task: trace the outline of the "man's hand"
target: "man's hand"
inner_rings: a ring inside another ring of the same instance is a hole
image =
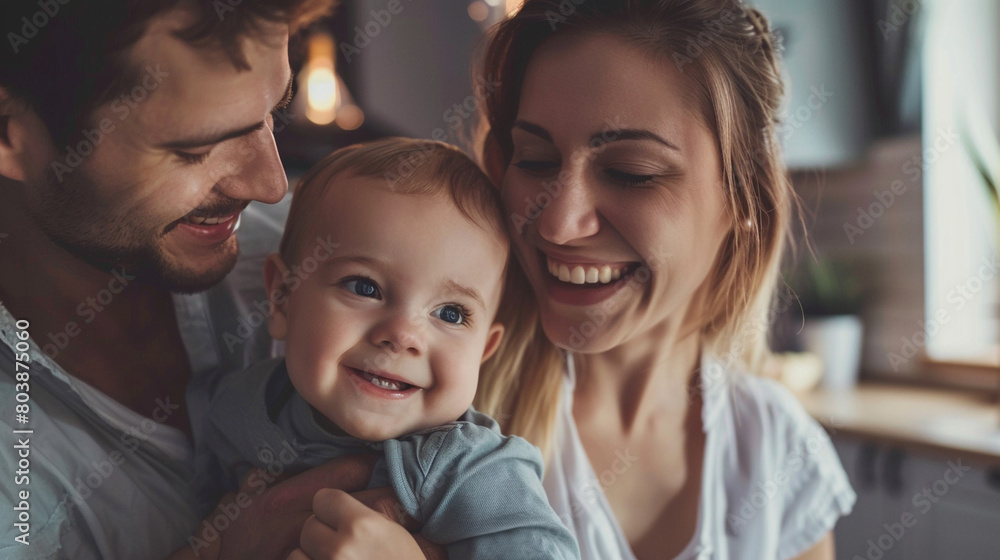
[[[447,554],[444,548],[428,541],[421,535],[409,532],[418,530],[417,522],[404,511],[390,488],[378,488],[359,492],[352,495],[336,490],[322,490],[316,494],[313,505],[315,516],[308,519],[303,528],[300,548],[289,555],[288,560],[347,560],[377,558],[424,560],[447,560]]]
[[[262,472],[248,474],[239,491],[226,497],[206,520],[208,526],[224,526],[213,522],[219,515],[226,518],[228,526],[214,537],[203,523],[194,536],[196,545],[184,547],[170,556],[170,560],[198,558],[202,560],[241,560],[245,558],[284,559],[300,546],[307,520],[313,517],[314,500],[318,500],[323,512],[330,511],[326,500],[331,494],[320,490],[334,489],[353,493],[353,500],[367,506],[385,520],[391,521],[403,530],[404,536],[417,545],[428,560],[447,560],[445,549],[431,543],[419,535],[409,535],[408,531],[418,531],[417,523],[405,513],[392,490],[388,488],[366,490],[373,466],[378,459],[377,455],[358,455],[332,461],[261,489]],[[309,532],[309,542],[317,541],[313,546],[327,546],[322,543],[324,533],[313,527]],[[325,525],[321,521],[327,518],[325,513],[315,518],[317,525]]]
[[[340,490],[324,489],[317,493],[313,502],[314,515],[305,522],[301,535],[300,548],[289,556],[289,560],[355,560],[377,558],[387,558],[402,560],[424,560],[424,554],[406,528],[372,509],[350,495]]]
[[[216,509],[199,528],[191,541],[194,551],[200,559],[239,560],[252,557],[266,560],[286,558],[291,551],[297,548],[303,525],[312,515],[312,502],[316,493],[323,488],[335,488],[348,492],[360,491],[366,488],[374,465],[378,457],[374,455],[358,455],[332,461],[281,481],[264,486],[263,482],[271,478],[262,471],[254,471],[246,477],[239,491],[224,498]],[[208,527],[226,527],[216,533]],[[177,552],[172,558],[183,558],[182,551]],[[221,517],[229,523],[213,522]]]

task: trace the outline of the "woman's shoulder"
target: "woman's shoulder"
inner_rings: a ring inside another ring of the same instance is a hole
[[[735,412],[745,419],[756,418],[761,422],[778,427],[802,428],[816,423],[804,408],[798,398],[786,387],[776,380],[749,373],[738,373],[734,377],[730,396]]]
[[[725,486],[727,498],[725,530],[734,542],[757,539],[764,534],[771,534],[777,546],[776,555],[782,558],[795,557],[812,546],[833,527],[837,519],[852,509],[855,497],[828,435],[816,420],[810,416],[793,394],[777,381],[743,372],[731,372],[717,388],[718,414],[709,429],[715,431],[712,461]]]
[[[831,468],[840,469],[839,462],[828,435],[818,421],[811,417],[793,393],[777,381],[746,372],[731,371],[717,387],[708,390],[706,397],[706,429],[714,432],[725,453],[735,454],[736,463],[750,470],[767,470],[790,462],[795,463],[804,459],[807,465],[824,472]]]

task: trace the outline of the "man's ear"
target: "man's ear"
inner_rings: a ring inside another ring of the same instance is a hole
[[[6,89],[0,87],[0,176],[23,183],[27,175],[27,157],[31,148],[37,150],[38,146],[30,145],[38,140],[32,137],[48,138],[48,134],[44,124],[34,111],[29,109],[20,101],[13,98]]]
[[[287,333],[287,309],[290,290],[285,280],[289,274],[288,269],[279,254],[275,253],[267,257],[264,268],[264,282],[269,302],[269,322],[268,329],[271,336],[276,340],[285,340]]]
[[[504,332],[504,326],[500,323],[493,323],[489,329],[481,363],[483,363],[491,357],[498,349],[502,340]]]

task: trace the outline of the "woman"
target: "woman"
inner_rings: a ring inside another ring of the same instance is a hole
[[[477,406],[541,447],[548,458],[545,482],[550,501],[578,537],[585,559],[717,558],[722,559],[833,558],[832,528],[839,516],[849,513],[855,498],[827,436],[784,389],[754,375],[766,353],[766,329],[794,195],[780,162],[774,131],[782,88],[775,49],[764,17],[736,0],[528,0],[517,14],[498,26],[487,49],[484,76],[498,86],[485,100],[484,165],[501,188],[516,253],[530,288],[512,271],[510,296],[525,303],[504,306],[505,319],[535,325],[534,335],[507,341],[483,375]]]

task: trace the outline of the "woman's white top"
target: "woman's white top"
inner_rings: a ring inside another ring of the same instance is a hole
[[[676,560],[761,560],[793,558],[806,551],[833,528],[838,518],[850,512],[856,498],[827,434],[818,423],[807,414],[793,395],[777,382],[725,368],[715,357],[702,355],[703,425],[706,438],[696,534]],[[551,505],[578,539],[583,560],[636,560],[604,494],[603,486],[612,484],[618,476],[626,476],[633,463],[641,460],[641,450],[621,449],[613,466],[598,477],[588,459],[576,429],[572,411],[575,377],[572,355],[568,356],[554,450],[543,480]]]

